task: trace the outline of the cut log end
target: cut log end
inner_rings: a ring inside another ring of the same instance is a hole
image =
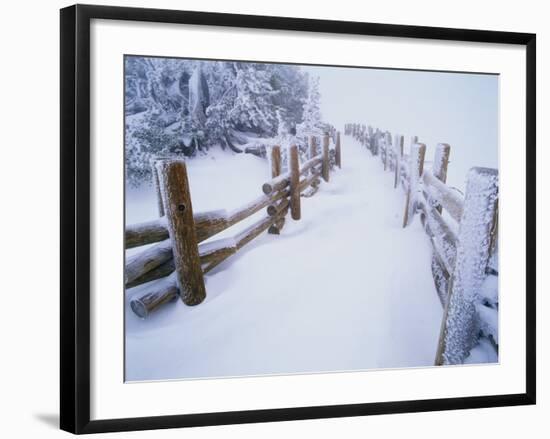
[[[140,299],[135,299],[130,302],[131,310],[139,317],[143,319],[147,317],[149,314],[149,312],[143,303]]]
[[[165,284],[158,290],[145,294],[138,298],[131,300],[130,305],[133,312],[139,317],[143,319],[150,315],[149,314],[158,309],[164,304],[175,301],[178,296],[178,290],[175,282],[171,281],[169,283]]]

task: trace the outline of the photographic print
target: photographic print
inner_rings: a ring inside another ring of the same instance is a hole
[[[125,197],[125,381],[141,381],[319,373],[491,363],[498,363],[498,180],[499,78],[498,74],[394,69],[375,67],[297,65],[233,60],[215,60],[125,55],[124,60]]]
[[[60,426],[68,432],[88,433],[376,415],[536,404],[536,34],[344,21],[153,9],[75,5],[61,10],[61,121]]]

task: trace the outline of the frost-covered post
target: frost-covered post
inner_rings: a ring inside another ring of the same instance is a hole
[[[451,282],[450,292],[443,318],[435,365],[462,364],[475,343],[478,331],[478,322],[475,305],[480,288],[486,277],[486,271],[491,245],[491,235],[498,199],[498,173],[497,169],[479,168],[472,168],[468,173],[463,213],[459,228],[455,267]]]
[[[198,248],[197,239],[187,174],[186,165],[183,160],[162,160],[157,162],[157,167],[167,221],[169,235],[171,242],[177,282],[182,300],[186,305],[195,305],[201,303],[206,296],[205,286]]]
[[[384,167],[384,171],[386,171],[388,163],[390,153],[392,144],[391,139],[391,135],[388,131],[385,134],[385,148]]]
[[[323,152],[322,171],[322,175],[323,179],[327,182],[329,181],[329,169],[330,165],[329,160],[329,139],[328,134],[325,134],[323,140]]]
[[[165,215],[160,185],[158,173],[156,166],[156,159],[151,160],[151,165],[152,179],[155,190],[157,197],[157,205],[159,217],[163,217]]]
[[[398,186],[401,174],[401,163],[403,155],[404,147],[404,137],[401,135],[395,135],[395,143],[394,148],[396,157],[395,164],[395,169],[394,188],[397,188]]]
[[[450,145],[442,143],[438,143],[436,147],[432,172],[435,177],[442,182],[446,183],[448,163],[449,163],[450,149]],[[441,214],[442,210],[442,206],[437,206],[437,209]]]
[[[438,143],[436,147],[434,158],[433,168],[432,172],[435,177],[444,183],[446,183],[448,163],[449,163],[450,149],[450,145],[442,143]]]
[[[423,170],[426,148],[425,144],[421,144],[415,143],[411,148],[410,154],[409,185],[406,197],[405,211],[404,212],[403,227],[406,227],[411,221],[416,209],[416,198],[420,180]]]
[[[341,169],[341,145],[340,132],[338,131],[336,135],[335,157],[335,161],[337,167]]]
[[[309,153],[309,158],[311,159],[317,156],[317,145],[315,136],[310,136]]]
[[[274,178],[280,175],[281,173],[281,151],[280,146],[276,145],[272,147],[271,152],[271,166],[272,178]]]
[[[299,185],[300,181],[300,175],[299,162],[298,149],[296,145],[292,145],[289,150],[289,162],[290,184],[290,207],[291,215],[292,219],[297,220],[301,219],[300,193],[300,189]]]
[[[278,177],[281,173],[281,153],[280,146],[277,145],[272,147],[271,157],[272,169],[272,178]],[[281,217],[276,224],[271,225],[269,229],[268,228],[268,233],[273,234],[279,234],[284,224],[284,217]]]

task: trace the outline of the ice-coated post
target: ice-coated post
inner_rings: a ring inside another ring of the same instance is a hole
[[[298,149],[296,145],[292,145],[290,148],[289,167],[290,175],[290,205],[291,215],[292,219],[297,220],[301,219],[300,192],[299,181],[300,177],[299,160],[298,153]]]
[[[416,143],[411,147],[410,156],[409,185],[406,197],[405,209],[404,212],[403,227],[406,227],[411,221],[416,209],[416,198],[419,184],[423,169],[424,164],[426,147],[425,144],[420,144]]]
[[[281,151],[280,146],[277,145],[272,147],[271,152],[271,168],[272,178],[274,178],[280,175],[281,173]]]
[[[195,305],[200,303],[205,299],[206,295],[203,273],[200,260],[188,180],[186,166],[184,160],[162,160],[157,162],[157,169],[167,221],[169,235],[171,242],[177,282],[182,300],[186,305]]]
[[[401,163],[403,155],[404,147],[404,137],[401,135],[395,135],[395,143],[394,148],[396,157],[395,170],[394,184],[394,188],[397,188],[398,186],[401,174]]]
[[[450,145],[442,143],[438,143],[436,147],[434,158],[433,168],[432,170],[434,177],[446,184],[448,162],[449,164],[450,149]],[[437,206],[438,213],[442,213],[442,206]]]
[[[340,133],[338,130],[336,137],[335,156],[335,160],[336,166],[341,169],[341,142]]]
[[[328,134],[325,134],[324,138],[323,139],[323,152],[322,171],[322,175],[323,179],[327,182],[329,181],[329,169],[330,165],[329,160],[329,139]]]
[[[459,227],[455,267],[451,280],[449,296],[444,313],[435,364],[438,365],[461,364],[468,355],[476,340],[478,332],[478,319],[476,314],[475,303],[481,287],[486,277],[486,269],[491,247],[491,234],[495,218],[499,193],[498,188],[498,173],[497,169],[479,168],[473,168],[468,172],[463,213]]]

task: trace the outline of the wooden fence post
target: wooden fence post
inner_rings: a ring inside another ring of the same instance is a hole
[[[450,145],[442,143],[438,143],[436,148],[432,170],[433,174],[436,178],[444,183],[446,183],[448,163],[449,163],[450,149]],[[440,214],[442,211],[442,206],[437,206],[436,208]]]
[[[472,168],[468,173],[463,212],[459,227],[455,267],[450,283],[449,294],[442,323],[435,364],[439,365],[450,364],[461,364],[468,355],[477,337],[478,329],[478,321],[474,302],[486,275],[486,269],[490,253],[491,241],[491,234],[498,198],[498,173],[497,169],[479,168]]]
[[[341,142],[340,133],[338,130],[336,138],[335,155],[335,160],[336,166],[341,169]]]
[[[281,153],[280,146],[274,146],[272,149],[272,178],[278,177],[281,173]],[[278,220],[277,224],[274,224],[269,227],[268,232],[270,234],[279,234],[283,227],[284,223],[284,216]]]
[[[271,154],[271,162],[272,178],[274,178],[280,175],[281,173],[281,153],[280,146],[277,145],[272,147]]]
[[[405,211],[404,212],[403,227],[406,227],[411,221],[416,208],[416,199],[418,186],[423,170],[426,148],[425,144],[417,144],[412,145],[410,153],[409,185],[406,197]]]
[[[291,215],[292,219],[297,220],[301,219],[300,192],[299,183],[300,175],[298,149],[296,145],[292,145],[290,148],[289,167],[290,175],[290,205]]]
[[[400,181],[401,171],[401,162],[403,157],[404,139],[403,135],[395,135],[395,143],[394,148],[396,156],[395,171],[394,188],[397,188]]]
[[[326,133],[323,139],[323,154],[322,171],[322,175],[323,179],[327,182],[329,181],[329,169],[330,165],[329,160],[329,138],[327,134]]]
[[[448,163],[449,163],[450,149],[450,145],[442,143],[438,143],[436,147],[434,158],[433,168],[432,172],[435,177],[444,183],[446,183]]]
[[[157,169],[162,192],[162,196],[167,219],[168,229],[172,247],[177,281],[181,298],[186,305],[195,305],[201,303],[206,296],[205,286],[199,253],[188,180],[185,162],[181,160],[162,160],[157,162]]]
[[[446,307],[449,291],[449,282],[451,274],[449,272],[442,262],[440,257],[437,256],[434,247],[431,266],[437,293],[444,308]],[[439,143],[437,144],[432,167],[432,173],[434,177],[444,183],[446,182],[448,163],[449,163],[450,147],[448,144]],[[443,207],[439,204],[435,206],[436,212],[442,213]],[[424,220],[424,222],[425,229],[428,226]],[[432,204],[432,199],[427,200]]]

